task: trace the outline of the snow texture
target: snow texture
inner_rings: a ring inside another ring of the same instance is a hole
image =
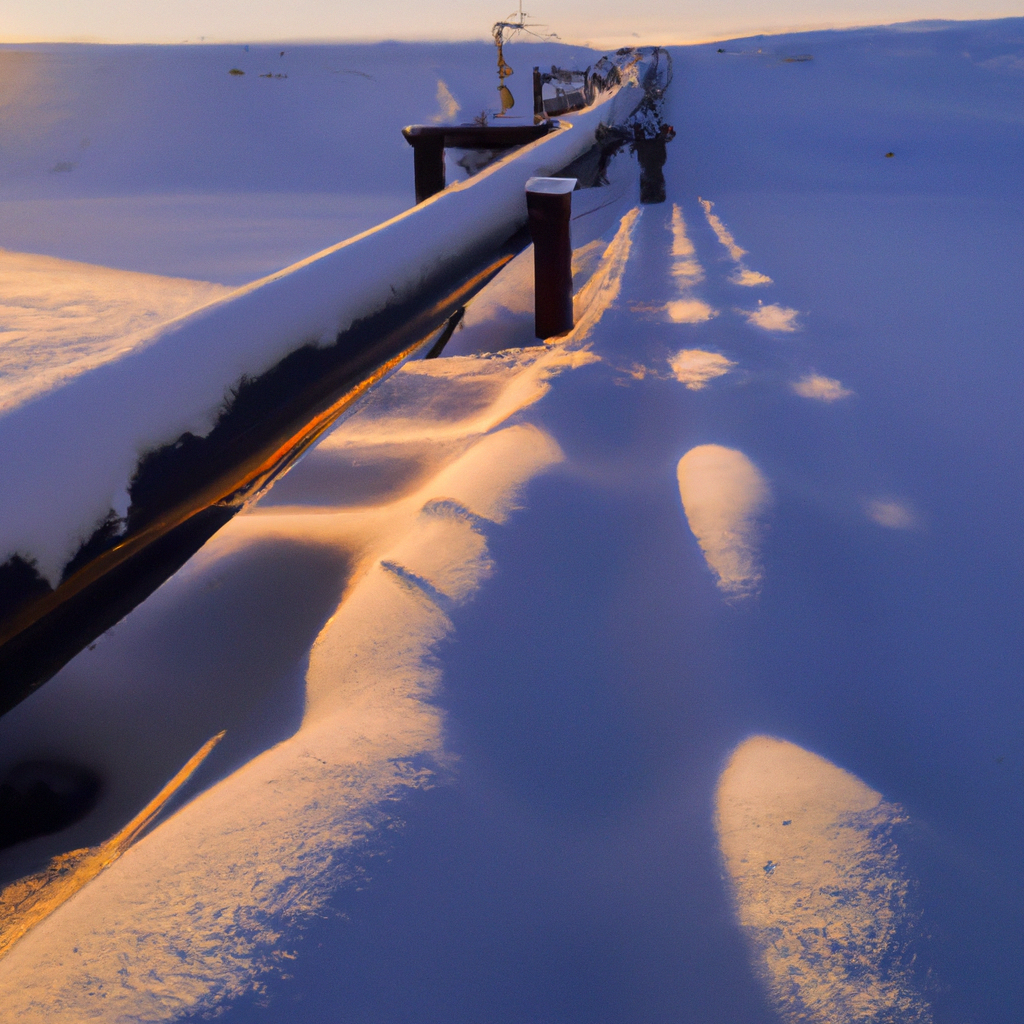
[[[94,769],[106,786],[94,811],[65,830],[3,851],[4,880],[30,875],[57,855],[108,841],[213,733],[228,730],[191,785],[196,796],[16,944],[0,964],[0,1005],[19,1019],[49,1021],[194,1019],[221,1013],[230,1022],[357,1020],[648,1022],[978,1021],[1017,1024],[1024,1018],[1021,917],[1022,593],[1024,251],[1021,20],[744,39],[677,50],[666,115],[678,131],[665,164],[667,203],[636,212],[636,167],[624,153],[610,177],[631,187],[607,199],[620,226],[617,244],[589,250],[597,205],[572,222],[590,332],[574,352],[533,345],[526,254],[475,298],[441,358],[407,364],[157,592],[0,721],[0,767],[57,755]],[[436,113],[438,74],[467,114],[474,106],[440,49],[418,121]],[[705,199],[761,284],[746,282],[697,198]],[[746,315],[764,307],[796,312],[797,331],[764,330]],[[671,320],[669,303],[703,301],[719,315],[695,323]],[[715,560],[752,595],[741,599],[717,584]],[[72,184],[81,168],[45,177]]]
[[[283,541],[328,562],[330,552],[351,558],[353,578],[308,650],[302,723],[294,735],[249,762],[133,848],[72,900],[63,877],[67,861],[59,859],[36,879],[30,929],[19,921],[18,887],[4,893],[13,908],[8,928],[19,940],[0,962],[0,997],[25,1020],[79,1021],[95,1014],[95,991],[104,992],[103,1014],[116,1019],[171,1021],[186,1012],[210,1010],[255,988],[275,963],[281,930],[315,915],[350,873],[339,865],[391,819],[389,808],[405,790],[430,786],[447,763],[441,714],[432,701],[441,679],[432,654],[453,629],[451,615],[474,595],[493,570],[487,537],[521,508],[524,485],[565,458],[552,436],[531,423],[507,423],[545,397],[556,377],[595,362],[585,344],[618,293],[638,213],[629,211],[592,274],[576,328],[555,344],[502,353],[410,362],[381,385],[357,413],[332,433],[304,465],[318,492],[318,507],[284,502],[236,517],[161,593],[162,618],[179,595],[214,586],[218,578]],[[340,452],[385,464],[403,450],[422,459],[420,480],[365,506],[331,507],[324,483],[346,471],[333,457]],[[155,605],[143,605],[124,622],[129,637],[145,626]],[[154,889],[149,880],[169,863],[176,881]],[[102,847],[78,852],[89,864],[106,855]],[[166,738],[178,745],[190,727],[178,726]],[[262,808],[254,816],[250,801],[256,792]]]

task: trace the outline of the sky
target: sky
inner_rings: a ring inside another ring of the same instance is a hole
[[[160,4],[141,4],[134,0],[4,0],[0,7],[0,42],[80,41],[126,43],[241,42],[284,40],[472,39],[485,37],[494,21],[508,15],[513,0],[393,0],[385,4],[362,4],[333,0],[298,0],[284,5],[278,0],[167,0]],[[726,0],[711,4],[695,0],[651,0],[627,4],[617,0],[531,0],[524,7],[540,32],[556,33],[563,41],[601,48],[630,42],[672,44],[774,32],[857,25],[888,24],[925,19],[978,19],[1015,16],[1024,13],[1023,0],[784,0],[768,4],[754,0]]]

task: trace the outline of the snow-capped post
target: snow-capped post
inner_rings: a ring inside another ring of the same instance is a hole
[[[571,197],[578,180],[574,178],[531,177],[525,184],[530,232],[534,245],[535,287],[535,335],[541,340],[568,332],[574,327],[571,261],[572,251],[570,233]]]

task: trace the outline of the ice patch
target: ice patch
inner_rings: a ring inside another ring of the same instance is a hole
[[[893,826],[904,820],[903,812],[848,772],[791,743],[764,735],[745,740],[733,753],[720,778],[716,798],[716,824],[721,852],[733,893],[736,914],[769,995],[783,1018],[796,1024],[848,1024],[868,1020],[929,1023],[931,1010],[914,986],[905,947],[909,885],[890,834]]]
[[[685,384],[688,389],[699,390],[705,387],[708,381],[727,373],[737,364],[722,354],[695,349],[680,350],[669,360],[669,364],[677,380]]]
[[[737,310],[752,324],[764,330],[780,332],[794,332],[798,330],[797,318],[799,314],[798,310],[775,304],[764,305],[760,304],[756,310]]]
[[[678,462],[677,475],[681,499],[689,525],[701,548],[709,566],[717,575],[719,588],[732,599],[754,594],[759,588],[762,576],[757,557],[757,516],[768,502],[770,494],[768,484],[758,469],[742,452],[717,445],[711,444],[694,447]]]
[[[851,396],[853,392],[842,385],[839,380],[812,373],[804,376],[791,385],[793,391],[799,396],[829,403]]]

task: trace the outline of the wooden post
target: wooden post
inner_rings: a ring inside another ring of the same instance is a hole
[[[577,183],[575,178],[533,177],[526,182],[526,194],[530,232],[534,245],[535,285],[535,335],[541,340],[566,333],[574,327],[571,260],[572,250],[570,233],[571,195]]]
[[[414,173],[416,200],[417,204],[437,193],[444,190],[446,183],[444,153],[444,136],[426,136],[416,138],[414,144]]]
[[[527,144],[547,134],[552,126],[545,122],[537,125],[463,125],[459,126],[441,125],[411,125],[402,129],[402,133],[414,151],[415,194],[417,204],[444,190],[446,184],[444,148],[495,149],[506,149]]]

